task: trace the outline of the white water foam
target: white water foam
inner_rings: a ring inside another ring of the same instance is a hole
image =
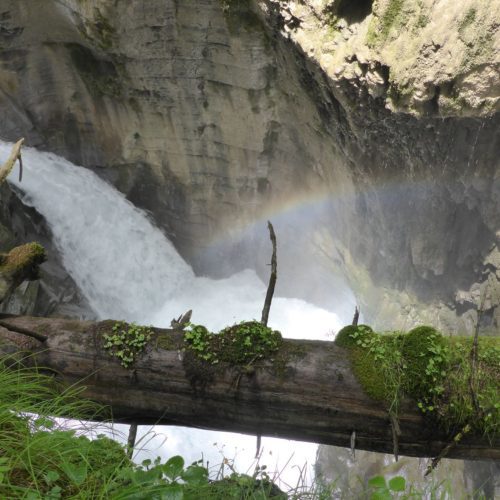
[[[197,277],[168,240],[143,212],[132,205],[113,187],[85,168],[78,167],[56,155],[23,148],[24,176],[21,184],[13,174],[8,180],[22,192],[23,202],[36,208],[47,220],[65,267],[100,318],[121,319],[159,326],[168,326],[172,318],[190,309],[194,310],[192,320],[215,330],[242,320],[259,318],[265,294],[265,286],[253,271],[247,270],[222,280]],[[220,449],[228,457],[235,458],[236,466],[243,472],[251,466],[255,449],[255,437],[175,427],[162,428],[168,439],[154,437],[137,456],[138,461],[158,455],[165,457],[180,453],[188,460],[197,460],[202,456],[212,464],[221,463]],[[337,315],[301,300],[276,297],[272,302],[269,325],[282,331],[285,338],[330,339],[341,325]],[[280,478],[293,486],[297,471],[307,462],[310,468],[315,461],[316,445],[264,437],[262,463],[268,464],[271,470],[280,470],[294,454]],[[0,142],[0,161],[5,161],[11,150],[12,144]]]

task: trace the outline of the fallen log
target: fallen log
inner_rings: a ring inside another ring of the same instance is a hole
[[[17,355],[30,364],[50,372],[64,384],[83,384],[86,388],[83,395],[111,408],[114,421],[126,423],[175,425],[278,437],[346,447],[350,447],[354,431],[356,448],[387,453],[393,452],[393,433],[390,417],[384,405],[367,396],[353,373],[347,350],[332,342],[285,339],[277,352],[271,357],[239,368],[223,362],[216,365],[194,361],[188,352],[183,350],[183,331],[151,328],[151,337],[144,351],[127,369],[103,347],[116,321],[97,322],[4,315],[0,317],[0,355]],[[415,402],[403,401],[398,416],[400,433],[398,437],[399,454],[409,456],[428,457],[437,456],[453,438],[416,410]],[[448,451],[448,458],[487,459],[500,460],[500,441],[497,437],[490,441],[485,437],[467,434]]]

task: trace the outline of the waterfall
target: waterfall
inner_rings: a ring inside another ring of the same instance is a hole
[[[110,185],[100,179],[91,171],[74,165],[58,156],[48,153],[42,153],[30,148],[24,148],[22,154],[25,171],[21,184],[13,175],[8,180],[21,190],[23,203],[35,208],[47,220],[56,246],[62,255],[63,263],[99,317],[140,321],[150,316],[184,284],[195,277],[190,268],[177,253],[172,245],[148,219],[145,214],[137,209]],[[11,148],[10,144],[0,142],[0,156],[7,157]]]
[[[240,320],[259,318],[265,294],[265,285],[252,270],[245,270],[225,279],[218,280],[196,276],[165,236],[142,211],[133,206],[121,193],[87,169],[77,166],[53,154],[39,152],[31,148],[23,148],[24,175],[21,184],[13,175],[9,180],[20,193],[23,203],[33,207],[44,216],[52,232],[54,243],[62,256],[63,264],[78,286],[99,318],[121,319],[159,326],[169,326],[171,318],[193,308],[193,322],[205,324],[214,331]],[[299,338],[331,338],[331,332],[339,329],[340,323],[337,315],[301,300],[276,297],[272,305],[269,325],[282,331],[284,336]],[[160,454],[167,456],[178,453],[197,461],[202,454],[211,458],[211,463],[220,463],[222,458],[217,451],[211,453],[209,449],[217,441],[219,448],[226,446],[225,453],[233,454],[229,442],[245,447],[245,452],[236,459],[244,467],[251,463],[255,449],[255,438],[213,432],[169,427],[167,431],[168,439],[160,451],[151,449],[153,456]],[[302,466],[306,458],[310,465],[314,462],[316,446],[311,444],[290,445],[287,441],[267,438],[263,440],[264,450],[273,449],[272,462],[284,465],[290,457],[292,447],[297,454],[289,464]],[[12,145],[0,141],[0,160],[4,161],[9,155]],[[154,438],[147,446],[152,449]],[[144,450],[140,458],[146,458]]]

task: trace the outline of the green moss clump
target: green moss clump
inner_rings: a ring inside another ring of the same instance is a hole
[[[369,396],[386,404],[390,413],[397,416],[402,398],[409,397],[416,401],[417,407],[425,414],[434,417],[443,428],[450,432],[460,432],[467,424],[475,433],[496,436],[500,431],[500,403],[498,399],[498,388],[500,384],[500,338],[479,338],[477,362],[474,369],[471,360],[472,338],[445,338],[435,329],[429,326],[420,326],[405,334],[394,332],[387,334],[378,334],[366,326],[347,326],[339,332],[335,344],[348,348],[354,373],[365,391]]]
[[[435,329],[429,326],[421,326],[413,329],[403,337],[402,352],[405,362],[405,390],[410,394],[417,398],[425,398],[429,397],[429,387],[433,386],[435,391],[441,391],[441,379],[446,375],[445,366],[447,359],[448,352],[447,343],[443,336]]]
[[[249,321],[240,323],[223,329],[217,334],[212,334],[204,325],[192,325],[191,329],[186,331],[184,335],[186,348],[193,352],[199,359],[215,364],[222,362],[237,365],[241,365],[271,356],[278,349],[282,342],[280,331],[275,331],[257,321]]]
[[[348,325],[340,330],[337,335],[335,339],[335,344],[342,347],[352,347],[357,345],[361,345],[363,342],[367,341],[375,335],[377,335],[373,332],[372,328],[367,325]]]
[[[44,248],[40,244],[33,242],[16,247],[6,254],[0,254],[0,273],[11,275],[14,279],[21,276],[25,279],[38,279],[38,266],[45,261],[46,257]]]
[[[271,356],[278,349],[282,342],[281,332],[273,330],[257,321],[248,321],[222,329],[216,339],[217,347],[221,361],[236,364],[243,364]]]
[[[218,363],[218,358],[216,357],[216,353],[213,349],[211,340],[213,335],[204,325],[191,325],[191,328],[184,333],[184,338],[186,349],[190,350],[191,352],[204,361],[212,362],[214,364]]]
[[[182,348],[182,343],[178,341],[175,334],[172,331],[167,333],[158,333],[156,337],[156,343],[155,347],[165,350],[177,350]]]
[[[387,401],[390,396],[390,392],[386,385],[383,375],[373,356],[368,352],[361,348],[355,346],[351,354],[351,359],[354,371],[358,380],[363,387],[367,395],[376,400],[381,401]]]
[[[186,375],[195,390],[204,391],[205,387],[213,380],[215,375],[229,367],[234,367],[239,373],[234,384],[238,385],[240,379],[243,374],[251,376],[255,370],[254,363],[265,358],[271,359],[278,350],[282,343],[282,338],[280,332],[271,329],[256,321],[250,321],[224,328],[217,334],[212,333],[204,325],[191,325],[189,329],[184,332],[184,342],[185,354],[183,360]]]
[[[478,337],[477,366],[472,374],[471,353],[474,338],[468,337],[449,338],[449,350],[446,368],[446,374],[442,381],[442,392],[435,397],[436,406],[435,411],[439,419],[450,432],[455,432],[468,424],[475,433],[484,434],[491,438],[500,435],[500,401],[498,397],[498,389],[500,385],[500,339],[496,337]]]

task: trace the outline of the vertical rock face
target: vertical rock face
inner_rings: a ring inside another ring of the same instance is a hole
[[[322,183],[321,176],[314,172],[311,147],[332,150],[334,146],[322,144],[320,117],[310,96],[303,92],[293,51],[276,50],[284,42],[272,35],[255,12],[246,6],[242,12],[223,12],[219,0],[178,2],[172,1],[129,2],[118,7],[112,1],[67,1],[47,2],[42,8],[29,2],[10,2],[5,14],[11,35],[3,51],[3,65],[16,86],[10,93],[5,83],[4,106],[10,117],[9,124],[2,124],[2,134],[11,137],[28,133],[31,143],[60,153],[77,163],[93,167],[108,167],[102,172],[136,203],[151,211],[184,252],[189,251],[195,238],[202,241],[224,226],[251,220],[262,211],[261,205],[271,201],[278,203],[291,193],[314,189]],[[315,144],[307,145],[308,134],[303,134],[303,126],[313,128]],[[40,28],[45,23],[51,23],[50,32]]]
[[[4,0],[0,9],[0,135],[12,140],[24,135],[32,145],[54,151],[105,176],[138,205],[150,211],[183,254],[192,260],[197,250],[226,229],[246,224],[294,200],[330,196],[333,207],[321,227],[312,229],[311,249],[316,259],[344,274],[370,320],[394,328],[425,321],[452,331],[474,329],[477,303],[483,301],[483,326],[494,330],[498,325],[500,184],[498,176],[499,127],[498,94],[498,26],[490,22],[491,12],[472,0],[460,11],[447,0],[437,2],[363,1],[353,10],[343,1],[265,2],[218,0],[158,0],[121,2],[89,0]],[[459,51],[467,55],[461,65],[443,64]],[[481,40],[478,28],[481,24],[487,27]]]

